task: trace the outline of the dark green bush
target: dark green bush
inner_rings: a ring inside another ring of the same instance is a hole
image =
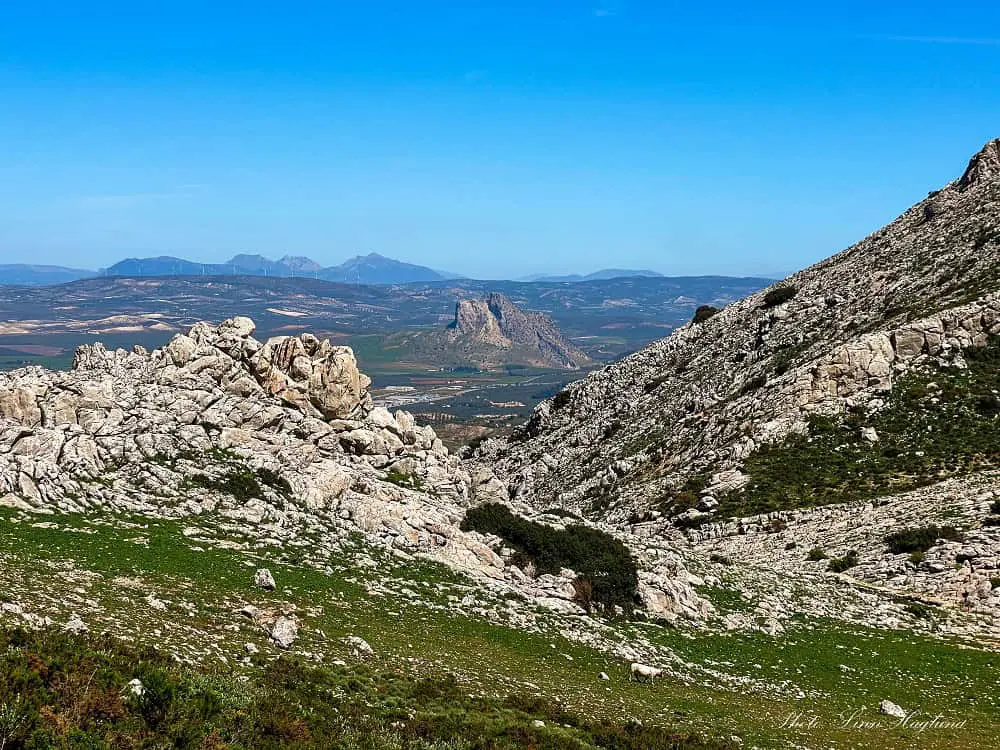
[[[796,296],[798,290],[795,285],[786,285],[773,288],[765,294],[764,300],[762,305],[765,309],[777,306],[790,300]]]
[[[229,462],[225,473],[220,477],[214,477],[204,474],[195,474],[184,480],[184,486],[193,486],[227,494],[242,502],[255,498],[264,498],[264,491],[262,485],[269,487],[278,493],[287,497],[293,492],[290,483],[277,472],[267,468],[251,469],[239,463]]]
[[[533,563],[539,573],[558,573],[561,568],[570,568],[591,585],[591,601],[606,608],[617,605],[630,610],[636,601],[638,583],[636,563],[625,545],[613,537],[601,531],[580,525],[571,525],[562,530],[523,519],[513,514],[504,504],[490,503],[468,510],[461,526],[462,529],[497,535],[509,546]]]
[[[845,571],[856,566],[859,562],[857,552],[852,550],[842,557],[831,559],[828,565],[828,570],[838,573]]]
[[[236,470],[228,472],[220,478],[216,478],[203,474],[196,474],[186,479],[186,484],[231,495],[238,501],[244,502],[250,499],[263,497],[263,490],[253,473],[245,470]]]
[[[891,552],[895,554],[907,553],[924,552],[936,545],[939,539],[958,541],[962,539],[961,533],[953,527],[928,526],[924,527],[903,529],[887,536],[885,540]]]
[[[810,561],[819,561],[823,560],[828,559],[828,554],[821,548],[814,548],[809,551],[806,559]]]
[[[751,378],[745,382],[739,391],[740,395],[745,395],[756,391],[763,387],[767,381],[765,375],[758,375]]]
[[[571,392],[567,389],[562,389],[553,397],[552,408],[555,410],[561,409],[570,403],[571,397]]]
[[[697,308],[693,317],[692,322],[695,324],[700,324],[709,319],[719,312],[719,309],[710,305],[702,305]]]
[[[928,620],[932,619],[934,610],[931,606],[917,601],[911,601],[904,604],[904,609],[910,614],[917,619],[924,620]]]
[[[644,392],[649,393],[653,392],[661,385],[671,379],[671,375],[667,374],[663,374],[655,377],[648,381],[644,385]]]

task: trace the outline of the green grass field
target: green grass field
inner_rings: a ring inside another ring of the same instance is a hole
[[[540,616],[537,632],[527,632],[462,614],[444,603],[472,592],[468,582],[436,564],[377,558],[378,577],[346,551],[327,559],[328,572],[292,563],[302,551],[251,545],[211,534],[208,519],[194,519],[202,534],[171,521],[97,520],[68,516],[26,516],[6,509],[0,516],[0,583],[3,599],[62,622],[79,612],[94,634],[106,628],[133,645],[151,643],[187,662],[257,675],[277,653],[260,628],[236,613],[244,605],[297,611],[302,626],[295,650],[316,655],[325,664],[338,657],[356,663],[340,638],[356,634],[373,645],[378,659],[363,668],[408,666],[423,675],[453,674],[464,688],[499,700],[511,694],[543,696],[591,719],[637,720],[679,733],[721,738],[740,736],[749,746],[786,747],[978,748],[991,746],[1000,732],[1000,654],[902,632],[868,630],[832,621],[802,620],[780,636],[678,629],[640,622],[608,622],[610,638],[627,644],[642,639],[655,643],[678,675],[653,685],[629,683],[625,662],[563,636],[567,620]],[[938,715],[959,726],[908,728],[877,714],[878,701],[886,697],[928,719]],[[275,593],[254,589],[249,583],[258,564],[270,567],[280,585]],[[261,651],[243,664],[246,642],[255,643]],[[855,712],[878,726],[856,726]],[[609,682],[598,680],[600,671],[609,673]],[[162,610],[150,605],[147,596],[160,603]]]

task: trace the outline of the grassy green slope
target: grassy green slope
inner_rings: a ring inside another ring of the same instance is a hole
[[[94,521],[75,517],[30,517],[7,511],[0,515],[0,582],[4,599],[63,622],[77,611],[95,633],[106,628],[134,646],[150,642],[228,682],[249,674],[253,686],[265,680],[277,652],[260,628],[236,613],[245,604],[281,611],[296,610],[302,625],[295,651],[315,655],[327,664],[338,658],[357,664],[341,637],[357,634],[371,643],[378,657],[367,665],[343,668],[324,680],[371,682],[381,670],[404,670],[403,681],[384,694],[410,690],[409,682],[423,676],[445,679],[452,673],[464,689],[500,702],[514,693],[517,706],[531,695],[554,701],[587,720],[641,721],[683,736],[738,737],[758,746],[967,748],[987,746],[1000,726],[996,681],[1000,655],[903,633],[870,631],[834,623],[803,621],[780,637],[676,630],[645,623],[612,622],[612,637],[628,644],[644,636],[684,662],[690,677],[669,679],[652,686],[629,683],[625,663],[561,635],[565,622],[551,621],[530,633],[445,609],[446,600],[472,592],[467,582],[434,565],[377,558],[378,584],[370,567],[358,567],[351,559],[329,559],[329,573],[294,564],[299,552],[269,548],[243,549],[240,542],[206,538],[173,522]],[[906,728],[874,712],[880,699],[889,698],[910,709],[964,723],[962,727]],[[266,563],[280,583],[277,592],[258,591],[248,585],[254,568]],[[845,726],[844,718],[858,709],[879,727]],[[496,727],[523,726],[529,715],[495,715]],[[809,726],[785,727],[788,717],[802,713]],[[244,659],[246,642],[256,643],[261,653]],[[372,707],[372,721],[380,722],[390,714]],[[591,742],[593,736],[580,729],[574,741]],[[602,670],[612,677],[607,683],[596,678]]]

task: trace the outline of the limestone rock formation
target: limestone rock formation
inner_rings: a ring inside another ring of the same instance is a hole
[[[508,351],[516,350],[527,363],[538,366],[577,369],[589,363],[587,355],[567,341],[550,318],[542,313],[523,311],[506,296],[499,293],[493,293],[485,300],[462,300],[457,303],[454,320],[449,326],[448,333],[451,341],[466,348],[485,347]],[[490,360],[488,352],[484,352],[484,359]]]
[[[420,426],[409,413],[371,406],[368,378],[359,372],[352,350],[306,335],[256,341],[253,320],[237,317],[215,326],[200,322],[158,350],[109,351],[99,343],[79,348],[72,371],[58,372],[33,367],[0,374],[0,504],[33,511],[134,514],[178,518],[211,517],[262,538],[293,542],[302,536],[321,537],[331,549],[360,535],[369,546],[407,556],[420,555],[445,564],[497,589],[509,588],[554,604],[559,610],[581,611],[570,595],[557,599],[519,569],[505,564],[495,540],[458,528],[471,503],[507,499],[505,488],[490,471],[477,470],[475,480],[428,427]],[[652,583],[670,591],[654,595],[659,616],[673,616],[673,603],[698,612],[698,597],[683,578]],[[272,636],[283,648],[290,644],[294,630],[285,623]],[[274,578],[263,568],[253,576],[256,587],[274,589]]]

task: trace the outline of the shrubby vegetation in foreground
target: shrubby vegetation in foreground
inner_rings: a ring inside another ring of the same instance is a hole
[[[659,727],[587,721],[552,701],[516,694],[504,699],[469,695],[468,689],[449,676],[420,677],[400,670],[384,671],[365,667],[329,668],[312,666],[284,657],[243,679],[239,674],[186,667],[155,651],[130,648],[110,639],[88,639],[61,633],[0,630],[0,746],[7,750],[46,748],[323,748],[363,749],[502,748],[726,748],[732,745],[685,736]]]

